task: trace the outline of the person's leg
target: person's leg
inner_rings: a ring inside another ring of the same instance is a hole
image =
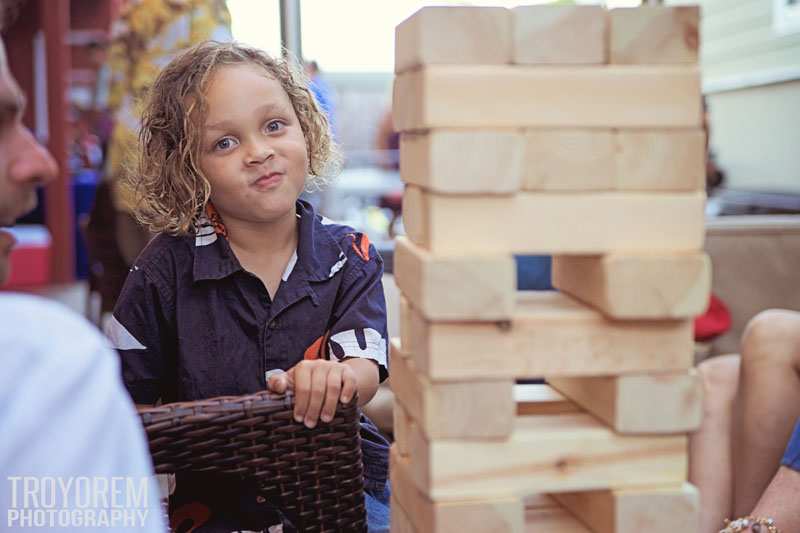
[[[388,480],[382,490],[376,490],[365,488],[365,503],[368,529],[368,533],[389,533],[390,529],[390,508],[391,490],[390,483]]]
[[[725,518],[730,517],[732,506],[732,491],[733,483],[731,437],[733,417],[733,407],[739,376],[740,359],[737,354],[710,358],[697,366],[704,386],[703,413],[703,422],[701,428],[689,437],[689,480],[699,489],[701,497],[701,510],[700,533],[715,533],[719,531]]]
[[[750,513],[779,467],[780,460],[795,423],[800,413],[800,313],[792,311],[770,310],[761,313],[752,319],[746,329],[742,339],[742,361],[739,394],[737,398],[733,437],[734,459],[734,514],[739,517]]]

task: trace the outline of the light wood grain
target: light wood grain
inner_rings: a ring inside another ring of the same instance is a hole
[[[429,193],[408,185],[404,201],[404,219],[409,240],[437,255],[453,255],[513,253],[528,254],[602,254],[610,252],[650,253],[696,251],[703,247],[705,193],[688,193],[654,194],[614,192],[571,194],[523,192],[511,197],[481,196],[455,196]]]
[[[581,408],[569,399],[548,385],[544,384],[517,384],[514,388],[514,399],[516,402],[516,413],[519,416],[532,415],[552,415],[581,412]]]
[[[411,429],[410,428],[413,423],[408,414],[404,406],[395,398],[393,409],[393,429],[394,445],[396,446],[397,452],[403,456],[409,456],[411,452],[409,442]]]
[[[415,483],[422,492],[437,501],[524,495],[528,493],[551,493],[683,483],[686,479],[687,459],[686,436],[620,436],[588,414],[520,417],[511,438],[503,441],[426,440],[421,430],[412,433],[413,460],[411,464]]]
[[[435,130],[425,133],[405,133],[400,136],[400,172],[404,182],[416,185],[428,190],[450,193],[469,194],[479,193],[496,194],[507,194],[520,190],[523,171],[524,136],[518,129],[500,130]]]
[[[610,317],[620,319],[669,319],[692,318],[704,312],[708,306],[711,287],[711,266],[708,256],[701,252],[667,254],[634,254],[614,253],[602,256],[559,255],[552,259],[552,282],[555,287],[594,307]]]
[[[694,369],[689,372],[635,375],[565,378],[552,378],[548,380],[550,385],[565,396],[599,418],[619,433],[648,434],[682,433],[697,430],[702,420],[702,385]]]
[[[495,256],[483,256],[440,258],[415,245],[404,237],[398,237],[395,242],[394,269],[395,279],[405,298],[428,318],[438,320],[509,320],[513,312],[517,282],[515,262],[510,254],[499,254]]]
[[[554,6],[541,5],[516,7],[512,10],[514,34],[513,62],[517,64],[539,65],[558,64],[602,64],[607,62],[607,40],[608,22],[605,9],[599,6],[578,6],[562,5]]]
[[[639,191],[699,191],[705,189],[706,157],[705,134],[701,128],[691,129],[659,130],[619,130],[615,135],[615,177],[614,188],[618,190]]]
[[[409,358],[397,355],[402,349],[395,338],[391,343],[392,365],[392,386],[396,400],[404,407],[407,414],[428,438],[451,438],[472,439],[505,438],[512,433],[516,408],[513,392],[514,383],[512,379],[489,379],[447,383],[431,383],[417,373],[413,361]]]
[[[510,11],[504,8],[486,7],[452,6],[454,7],[424,7],[397,26],[395,32],[395,72],[402,72],[422,65],[443,64],[507,64],[511,62],[512,46],[512,20]]]
[[[391,477],[393,481],[393,495],[404,509],[410,509],[409,514],[417,532],[444,533],[462,533],[467,531],[499,533],[521,533],[523,529],[524,509],[520,498],[500,498],[467,500],[451,502],[434,502],[422,494],[415,485],[411,476],[411,465],[413,460],[401,457],[393,446],[390,454],[391,470]],[[551,500],[551,506],[546,508],[557,508],[558,504]]]
[[[503,128],[526,127],[615,128],[673,128],[701,126],[701,96],[699,70],[695,67],[665,66],[547,67],[525,68],[518,66],[440,66],[402,73],[394,79],[393,118],[397,131],[409,131],[436,128]]]
[[[699,531],[699,494],[696,488],[688,483],[680,485],[650,488],[638,488],[563,494],[553,495],[558,501],[596,533],[666,533]]]
[[[428,322],[416,310],[412,310],[409,352],[419,372],[432,381],[450,381],[512,377],[523,378],[601,375],[683,370],[690,368],[693,362],[693,324],[691,320],[675,321],[615,321],[561,293],[551,292],[522,293],[518,298],[514,319],[507,323]]]
[[[525,190],[534,191],[609,191],[615,188],[616,159],[615,136],[611,129],[590,130],[586,129],[532,129],[525,132],[525,160],[523,184]]]
[[[699,24],[700,14],[698,6],[643,6],[636,8],[620,8],[610,10],[610,62],[614,64],[696,64],[698,60],[699,39]]]

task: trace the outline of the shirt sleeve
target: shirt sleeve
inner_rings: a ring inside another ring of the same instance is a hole
[[[353,236],[354,249],[360,250],[358,254],[353,254],[348,260],[349,265],[344,270],[344,278],[334,311],[329,340],[329,354],[340,360],[345,358],[360,357],[375,360],[379,366],[380,382],[384,381],[388,376],[387,327],[386,306],[382,283],[383,262],[375,249],[368,241],[365,235],[357,234]]]
[[[118,531],[163,532],[165,528],[159,501],[160,495],[153,473],[144,432],[136,412],[120,381],[118,359],[99,332],[81,318],[51,303],[18,299],[9,307],[0,306],[4,316],[14,316],[13,327],[0,330],[0,345],[4,346],[3,355],[3,370],[0,374],[0,423],[5,435],[0,457],[0,475],[7,490],[0,490],[0,508],[22,512],[26,509],[25,488],[38,487],[35,497],[43,497],[48,479],[59,484],[53,500],[57,509],[67,510],[72,521],[66,531],[98,531],[96,527],[79,523],[80,516],[101,511],[108,504],[97,498],[87,507],[76,485],[80,479],[94,480],[94,487],[110,488],[114,479],[123,480],[121,496],[125,504],[121,510],[132,520],[126,527],[116,521],[111,529]],[[41,530],[60,529],[57,517],[55,524]],[[13,531],[12,514],[9,510],[8,525]],[[111,499],[112,495],[105,491],[98,495]],[[28,506],[34,513],[38,508]]]
[[[170,368],[175,368],[174,357],[176,343],[172,321],[167,318],[172,315],[174,304],[164,286],[141,269],[134,267],[129,274],[111,317],[105,327],[105,333],[120,356],[124,383],[135,403],[140,404],[153,404],[159,399],[171,401],[172,391],[168,389],[168,372]]]
[[[800,471],[800,420],[799,418],[794,429],[793,435],[790,439],[783,458],[782,464],[794,470]]]

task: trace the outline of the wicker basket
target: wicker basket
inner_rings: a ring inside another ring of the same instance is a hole
[[[300,532],[357,532],[366,530],[366,523],[363,490],[363,471],[360,440],[359,412],[355,398],[347,405],[339,405],[333,421],[319,424],[312,430],[293,420],[293,397],[263,392],[250,395],[169,404],[139,411],[147,434],[155,469],[158,474],[186,471],[228,474],[256,480],[268,501],[279,508]]]

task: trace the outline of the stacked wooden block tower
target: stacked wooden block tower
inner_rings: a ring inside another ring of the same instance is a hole
[[[705,149],[698,56],[697,7],[650,7],[610,10],[594,6],[533,6],[516,8],[436,7],[421,10],[397,27],[393,118],[401,135],[401,174],[407,185],[403,209],[408,237],[397,240],[395,276],[403,295],[400,341],[392,341],[392,386],[397,397],[392,455],[394,533],[484,532],[669,532],[697,530],[698,494],[687,482],[687,433],[697,428],[701,418],[701,389],[693,369],[693,317],[703,311],[709,299],[710,265],[703,251]],[[514,254],[553,254],[553,281],[561,292],[517,293]],[[519,386],[515,380],[545,377],[549,385]]]

